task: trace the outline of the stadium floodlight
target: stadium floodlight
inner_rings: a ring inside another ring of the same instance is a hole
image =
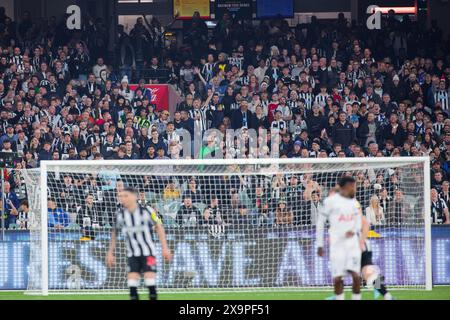
[[[395,158],[243,159],[201,160],[162,160],[42,161],[40,169],[25,171],[31,212],[30,230],[31,234],[29,275],[27,293],[46,295],[50,293],[123,293],[126,288],[126,249],[120,238],[116,250],[116,267],[107,268],[105,261],[111,229],[114,224],[114,213],[119,206],[117,192],[126,185],[139,189],[141,203],[156,208],[166,228],[168,242],[174,254],[172,263],[165,263],[158,257],[157,285],[162,292],[233,291],[317,290],[330,287],[332,282],[327,259],[319,258],[315,251],[315,216],[322,200],[343,174],[351,174],[357,179],[357,198],[364,209],[373,195],[383,196],[385,189],[394,196],[384,217],[371,233],[374,261],[381,269],[390,287],[432,290],[431,270],[430,179],[429,159],[424,157],[399,157]],[[85,219],[83,213],[87,201],[93,202],[101,219]]]

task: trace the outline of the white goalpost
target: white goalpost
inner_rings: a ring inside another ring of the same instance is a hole
[[[430,170],[429,157],[399,157],[394,158],[238,159],[158,160],[42,161],[40,169],[25,171],[30,209],[30,258],[27,294],[99,294],[122,293],[126,290],[126,255],[123,237],[119,237],[116,252],[116,264],[112,269],[106,266],[105,260],[116,211],[119,207],[117,194],[124,186],[138,189],[140,205],[151,206],[157,210],[165,226],[169,245],[174,255],[172,263],[164,263],[158,246],[157,268],[157,286],[164,292],[234,291],[239,290],[253,291],[318,290],[332,286],[327,255],[323,258],[317,256],[315,242],[315,221],[323,200],[342,175],[352,175],[357,181],[357,198],[364,212],[373,200],[378,198],[384,214],[374,217],[370,238],[374,261],[379,266],[389,287],[432,290]]]

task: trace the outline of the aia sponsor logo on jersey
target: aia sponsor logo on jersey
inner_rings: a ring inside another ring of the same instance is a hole
[[[354,220],[354,215],[352,214],[340,214],[338,218],[338,221],[341,222],[349,222]]]

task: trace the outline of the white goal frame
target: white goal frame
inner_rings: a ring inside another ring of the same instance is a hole
[[[336,165],[337,163],[348,164],[384,164],[389,165],[402,164],[410,164],[414,163],[423,165],[424,186],[423,184],[424,200],[424,208],[425,272],[425,290],[432,290],[432,247],[431,230],[430,163],[429,157],[375,157],[371,158],[273,158],[251,159],[192,159],[170,160],[72,160],[42,161],[39,168],[40,184],[41,210],[40,214],[41,222],[40,230],[41,234],[41,261],[42,265],[41,270],[41,287],[40,294],[45,296],[49,294],[49,270],[48,265],[49,261],[48,250],[48,230],[47,225],[48,221],[47,194],[48,196],[47,181],[47,173],[56,167],[75,168],[79,166],[95,165],[96,166],[103,165],[107,166],[128,167],[143,165],[147,166],[158,165],[195,166],[208,165],[265,165],[288,164],[331,164]]]

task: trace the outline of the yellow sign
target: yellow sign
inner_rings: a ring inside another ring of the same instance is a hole
[[[193,17],[194,12],[198,11],[201,18],[210,18],[210,0],[173,0],[173,8],[174,16],[178,16],[179,19],[189,19]]]

